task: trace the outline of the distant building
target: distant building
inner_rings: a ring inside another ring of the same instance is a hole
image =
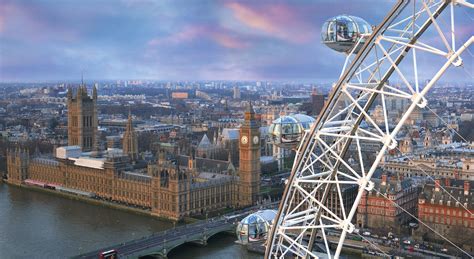
[[[239,138],[240,134],[239,129],[235,128],[224,128],[221,133],[220,136],[220,142],[224,149],[228,151],[229,152],[228,156],[231,162],[232,161],[233,162],[235,166],[239,166],[239,142],[240,142]]]
[[[100,158],[96,158],[82,155],[60,158],[52,158],[30,157],[25,150],[19,150],[9,151],[7,157],[8,181],[13,184],[31,184],[54,187],[58,190],[67,189],[71,192],[82,193],[88,193],[90,197],[98,197],[144,208],[150,210],[151,214],[176,220],[186,217],[237,206],[245,206],[237,198],[240,181],[236,175],[236,171],[231,162],[206,159],[197,159],[193,157],[182,157],[176,154],[171,154],[162,149],[157,164],[150,164],[142,170],[134,170],[130,165],[130,158],[119,150],[110,150]]]
[[[173,219],[180,219],[185,216],[194,215],[198,215],[213,211],[235,206],[236,200],[236,190],[238,181],[232,168],[222,168],[222,171],[213,173],[205,172],[198,173],[197,169],[196,158],[192,156],[188,156],[188,166],[181,166],[178,160],[171,153],[172,158],[166,158],[167,154],[161,151],[157,166],[153,173],[151,188],[152,206],[152,214]]]
[[[213,158],[215,157],[215,153],[217,152],[219,148],[209,140],[207,134],[203,134],[203,136],[197,147],[197,155],[198,157],[209,158]]]
[[[27,150],[17,148],[14,150],[10,150],[7,154],[7,164],[8,182],[18,185],[24,182],[28,177],[29,154]]]
[[[428,150],[419,154],[410,154],[393,157],[386,157],[381,163],[382,168],[386,171],[394,174],[398,174],[404,177],[421,176],[431,175],[432,177],[458,179],[465,180],[470,180],[474,179],[474,150],[466,148],[449,147],[445,149],[434,149]]]
[[[245,119],[240,129],[240,154],[239,152],[240,162],[239,175],[240,179],[238,204],[241,206],[249,206],[254,204],[259,200],[260,186],[260,175],[261,171],[260,158],[261,153],[260,144],[260,137],[259,124],[255,117],[255,113],[251,104],[249,103],[245,112]]]
[[[315,88],[314,87],[311,95],[311,99],[312,109],[311,114],[314,116],[318,116],[324,107],[325,101],[324,95],[317,92]]]
[[[172,96],[170,96],[174,99],[185,99],[189,98],[189,93],[187,92],[172,92]]]
[[[88,96],[86,85],[80,85],[74,98],[73,96],[72,89],[69,87],[67,94],[68,120],[68,145],[72,146],[76,145],[81,147],[82,151],[87,152],[92,150],[96,142],[98,121],[97,114],[97,88],[93,88],[92,96]]]
[[[406,224],[411,220],[411,216],[403,210],[409,211],[412,215],[416,215],[417,204],[419,189],[412,179],[390,178],[387,174],[383,174],[381,179],[373,179],[374,185],[374,190],[364,193],[358,207],[357,214],[357,228],[368,228],[385,232],[389,231],[396,232],[400,232],[402,225]],[[399,207],[403,208],[404,210],[400,209]],[[385,195],[389,200],[384,197]]]
[[[8,182],[18,185],[29,184],[95,197],[119,202],[149,210],[151,214],[176,220],[180,220],[187,216],[198,215],[233,207],[244,207],[256,204],[259,199],[260,183],[260,133],[253,109],[250,105],[245,114],[245,120],[240,129],[240,171],[236,170],[230,158],[226,161],[203,158],[196,158],[193,153],[187,156],[180,155],[180,146],[169,143],[160,143],[157,162],[147,164],[139,168],[129,162],[137,155],[136,139],[130,115],[124,137],[123,150],[113,148],[102,152],[94,152],[95,156],[88,152],[81,152],[79,146],[58,147],[55,157],[30,156],[26,150],[8,150],[7,157]],[[235,133],[228,133],[229,141],[233,141]],[[71,113],[70,119],[75,120]]]
[[[440,179],[436,179],[434,184],[426,184],[421,193],[418,200],[418,216],[420,220],[439,233],[452,241],[467,251],[472,253],[474,250],[474,181],[453,180],[446,177],[444,180]],[[417,236],[426,240],[434,240],[445,241],[421,223],[419,227],[416,231]]]
[[[122,147],[121,140],[120,136],[107,136],[106,139],[107,144],[107,148],[120,148]]]
[[[236,86],[234,86],[233,91],[233,99],[240,99],[241,97],[240,88]]]
[[[138,158],[138,142],[137,135],[133,127],[131,114],[129,114],[128,119],[126,130],[123,136],[123,152],[129,156],[132,161],[136,161]]]

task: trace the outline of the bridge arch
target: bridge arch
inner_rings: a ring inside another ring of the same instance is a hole
[[[165,256],[167,256],[170,252],[179,247],[182,246],[189,244],[195,244],[203,246],[206,246],[209,240],[216,236],[220,234],[224,234],[230,231],[224,230],[217,230],[215,231],[214,231],[206,233],[206,235],[202,235],[201,238],[191,240],[187,240],[179,244],[174,245],[167,248],[167,252]]]
[[[151,251],[142,251],[144,252],[136,255],[139,257],[152,256],[156,256],[167,257],[169,253],[178,248],[185,245],[190,244],[195,244],[201,246],[206,246],[209,240],[216,236],[220,234],[224,234],[231,231],[228,229],[215,229],[195,236],[191,236],[188,238],[182,238],[184,239],[177,242],[168,242],[163,245],[158,245]]]

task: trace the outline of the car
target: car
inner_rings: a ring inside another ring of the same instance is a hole
[[[414,248],[420,248],[420,244],[416,244],[415,243]]]
[[[417,228],[418,227],[418,223],[409,223],[409,226],[412,228]]]
[[[399,238],[395,238],[397,237],[393,238],[394,243],[395,242],[398,242],[399,240]]]
[[[448,249],[447,248],[443,248],[442,247],[441,252],[448,252]]]
[[[366,231],[362,233],[362,234],[366,236],[370,236],[372,234],[370,232]]]
[[[386,236],[382,236],[381,239],[386,240],[388,239]]]
[[[380,237],[376,234],[372,235],[373,238],[378,238]]]
[[[354,228],[353,233],[358,234],[359,233],[359,229],[355,229]]]
[[[409,240],[404,240],[403,243],[405,244],[409,244],[407,245],[411,244],[411,241]]]

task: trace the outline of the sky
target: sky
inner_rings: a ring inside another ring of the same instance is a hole
[[[342,1],[320,0],[261,0],[257,1],[219,0],[80,0],[0,0],[0,82],[17,81],[78,80],[83,70],[85,78],[98,79],[214,80],[270,80],[299,81],[324,80],[333,81],[337,78],[344,60],[344,56],[325,47],[320,40],[321,25],[330,17],[341,14],[349,14],[362,17],[374,26],[381,21],[395,1],[381,0]]]

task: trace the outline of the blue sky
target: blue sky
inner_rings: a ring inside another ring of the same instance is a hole
[[[372,24],[379,23],[392,5],[391,1],[372,0],[354,1],[277,1],[263,0],[259,1],[217,0],[213,1],[197,0],[180,1],[126,0],[84,0],[80,1],[66,0],[1,0],[0,5],[0,81],[71,80],[78,80],[83,69],[86,77],[93,79],[147,79],[170,80],[274,80],[297,81],[320,80],[334,81],[340,70],[344,57],[320,44],[320,28],[326,19],[339,14],[349,14],[362,17]]]

